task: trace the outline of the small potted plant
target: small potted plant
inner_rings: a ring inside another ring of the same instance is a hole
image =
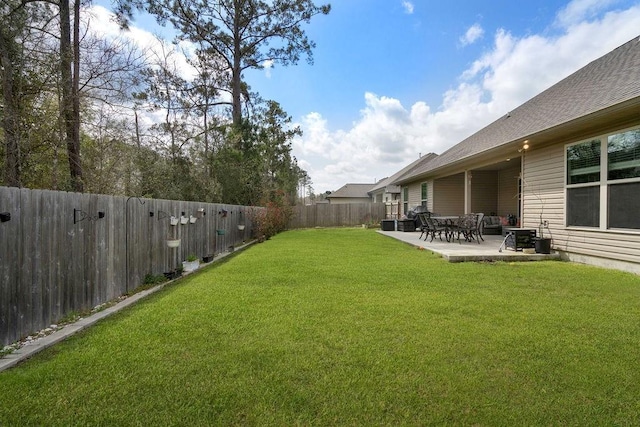
[[[542,215],[541,217],[539,227],[539,236],[534,241],[535,253],[542,254],[551,254],[551,247],[552,239],[544,236],[544,228],[546,228],[548,223],[542,220]]]
[[[189,273],[198,269],[199,267],[199,259],[196,255],[192,254],[190,254],[187,258],[187,260],[182,262],[184,269],[185,273]]]

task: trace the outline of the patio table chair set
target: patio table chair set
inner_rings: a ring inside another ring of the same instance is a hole
[[[430,243],[437,237],[442,241],[443,234],[446,241],[449,242],[456,240],[461,244],[461,236],[466,241],[471,241],[475,240],[478,244],[485,239],[482,236],[482,229],[484,213],[474,213],[458,216],[440,216],[432,214],[420,213],[418,216],[421,232],[420,239],[424,236],[425,242],[430,236]]]

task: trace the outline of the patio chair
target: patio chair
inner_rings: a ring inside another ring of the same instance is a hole
[[[429,227],[429,223],[427,222],[428,214],[426,213],[418,213],[417,215],[419,226],[420,232],[421,230],[421,234],[419,237],[420,240],[424,234],[425,236],[425,241],[430,234],[431,232],[431,228]]]
[[[426,218],[430,231],[431,238],[430,242],[432,242],[434,238],[437,234],[442,242],[442,233],[445,233],[445,239],[449,242],[449,227],[445,224],[439,222],[433,218],[427,216]],[[425,239],[426,242],[426,236]]]
[[[478,227],[477,220],[478,216],[475,214],[467,214],[460,217],[456,228],[454,231],[457,235],[457,239],[459,243],[461,243],[460,238],[461,234],[464,237],[465,241],[470,241],[474,239],[479,240],[475,236],[477,232]]]

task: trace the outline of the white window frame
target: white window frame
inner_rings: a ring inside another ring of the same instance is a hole
[[[608,149],[609,137],[619,134],[640,129],[640,125],[615,131],[598,135],[564,145],[564,173],[563,177],[564,187],[565,221],[565,227],[569,229],[618,233],[622,232],[627,233],[640,234],[640,229],[630,229],[608,228],[608,217],[609,213],[608,206],[608,190],[611,185],[640,182],[640,177],[623,179],[609,180],[608,173]],[[567,149],[572,146],[588,142],[596,139],[600,139],[600,179],[599,183],[589,183],[567,184],[567,171],[568,167],[567,160]],[[568,224],[568,190],[574,188],[588,187],[599,186],[599,195],[600,199],[599,208],[599,227],[573,226]]]
[[[410,207],[409,204],[409,188],[410,187],[406,186],[405,187],[401,187],[401,197],[403,205],[403,214],[406,215]]]

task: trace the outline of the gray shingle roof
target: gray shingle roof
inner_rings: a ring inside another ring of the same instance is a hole
[[[422,156],[409,164],[402,169],[391,176],[380,181],[372,188],[368,191],[371,193],[378,190],[383,189],[390,185],[399,179],[406,174],[410,174],[414,169],[424,166],[438,156],[434,153],[429,153]]]
[[[419,176],[447,165],[508,143],[526,139],[530,136],[630,100],[640,97],[640,36],[635,38],[600,58],[595,60],[551,87],[451,148],[432,161],[416,169],[396,180],[406,182],[408,178]]]
[[[348,183],[339,189],[326,197],[329,198],[369,198],[368,192],[375,184]]]

